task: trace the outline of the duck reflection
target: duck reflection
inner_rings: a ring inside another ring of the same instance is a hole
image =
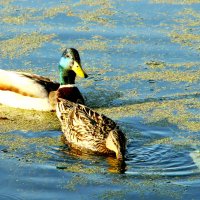
[[[82,160],[83,162],[86,161],[86,162],[89,161],[90,162],[90,166],[95,165],[95,167],[97,167],[103,169],[99,171],[104,171],[103,167],[104,168],[107,167],[107,170],[110,173],[125,173],[127,169],[127,166],[124,160],[122,160],[116,159],[115,154],[110,154],[112,155],[107,156],[100,154],[94,153],[90,151],[83,151],[78,149],[70,148],[66,145],[61,148],[60,150],[65,154],[64,157],[67,156],[71,157],[70,158]],[[64,142],[65,144],[65,139],[63,135],[61,137],[62,142]],[[83,164],[83,168],[85,166],[87,169],[87,166]],[[103,162],[106,161],[106,163]],[[107,166],[106,165],[107,162]],[[63,168],[64,170],[64,167]]]

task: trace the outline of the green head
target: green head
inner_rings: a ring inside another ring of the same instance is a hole
[[[61,85],[68,84],[73,84],[75,83],[75,79],[76,75],[83,78],[87,78],[88,76],[84,70],[83,70],[81,66],[81,62],[79,54],[77,50],[73,48],[68,48],[66,49],[65,49],[60,60],[59,64],[60,82]]]

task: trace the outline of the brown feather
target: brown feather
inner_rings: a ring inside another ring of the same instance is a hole
[[[114,153],[112,147],[111,149],[107,148],[113,145],[116,149],[118,158],[124,157],[125,152],[126,140],[125,136],[114,121],[104,115],[100,114],[85,106],[80,104],[76,104],[66,100],[62,99],[58,99],[57,111],[57,115],[61,122],[63,132],[66,138],[66,143],[70,145],[71,147],[81,149],[86,149],[95,152],[106,154]],[[107,138],[110,138],[108,142],[107,143]]]

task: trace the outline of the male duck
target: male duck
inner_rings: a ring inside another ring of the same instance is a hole
[[[60,84],[49,79],[44,77],[33,74],[19,72],[0,70],[0,104],[4,104],[13,107],[25,109],[29,109],[45,111],[55,110],[56,102],[57,98],[60,97],[67,99],[74,102],[78,102],[84,104],[84,100],[79,90],[75,85],[75,79],[76,75],[77,75],[86,79],[87,75],[84,71],[81,66],[81,62],[79,54],[77,50],[72,48],[68,48],[64,50],[64,51],[60,60],[59,65]]]
[[[103,115],[98,113],[83,105],[74,103],[64,99],[58,99],[58,103],[56,109],[56,113],[61,123],[63,133],[66,140],[65,142],[72,148],[78,149],[82,151],[90,151],[95,153],[106,154],[111,154],[115,153],[117,159],[122,160],[124,159],[125,152],[126,146],[126,137],[116,124],[116,123],[109,118]]]

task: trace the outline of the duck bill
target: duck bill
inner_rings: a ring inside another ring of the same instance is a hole
[[[81,66],[78,62],[74,61],[74,66],[73,64],[72,69],[76,74],[76,75],[82,78],[87,78],[88,77],[87,73],[83,70]]]

